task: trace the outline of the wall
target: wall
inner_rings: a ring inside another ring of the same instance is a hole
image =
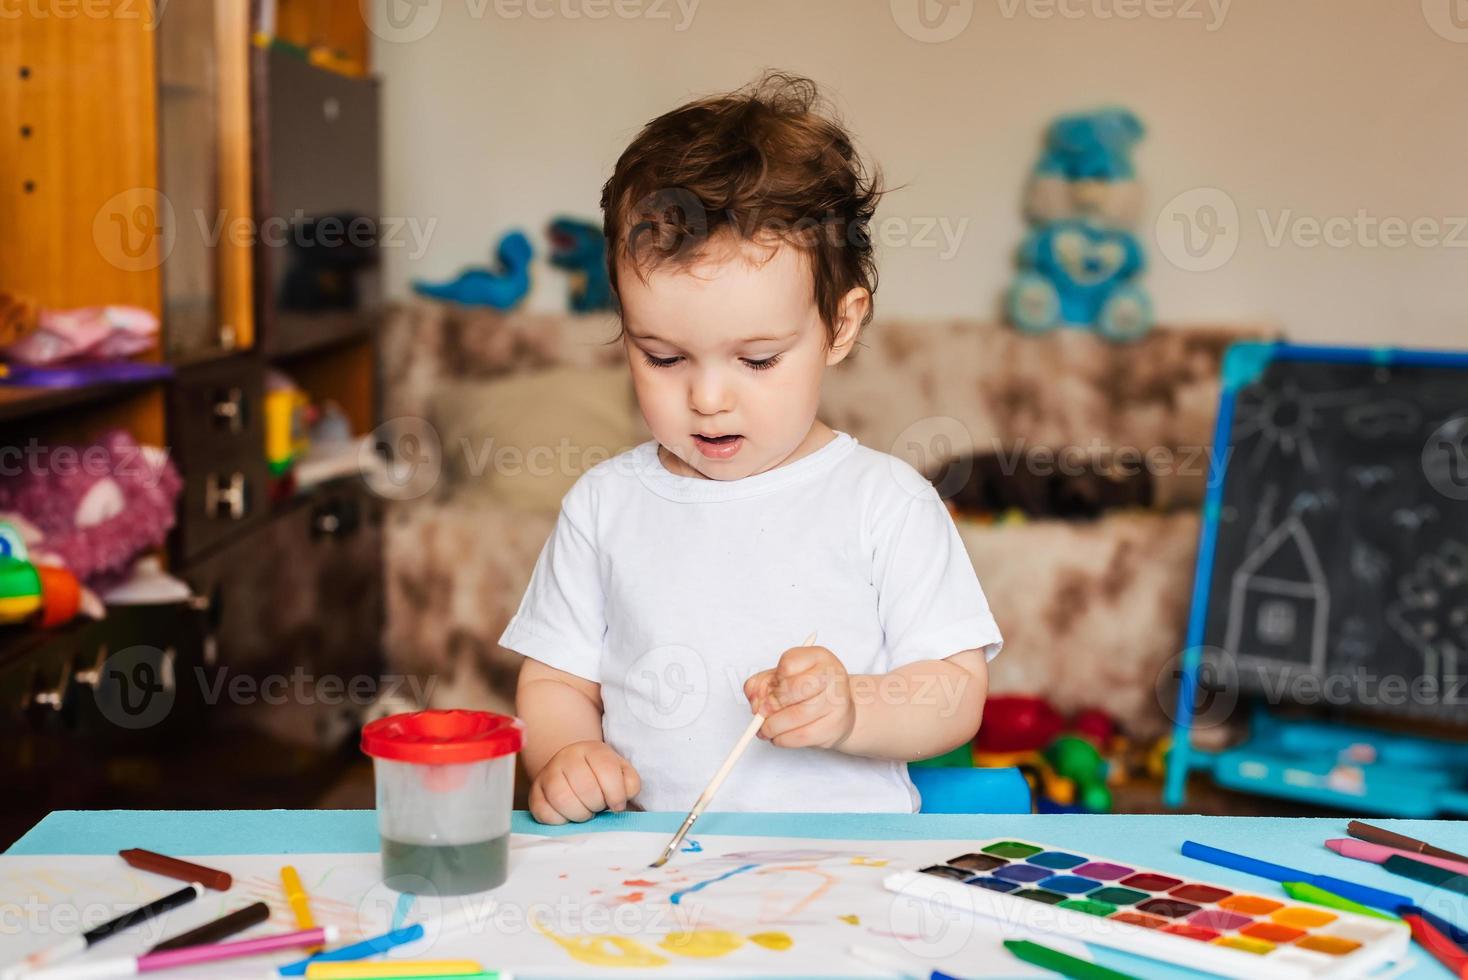
[[[878,313],[908,316],[984,315],[1009,280],[1013,249],[1023,233],[1017,202],[1044,120],[1060,111],[1116,102],[1134,108],[1151,128],[1137,158],[1149,198],[1142,226],[1153,260],[1148,278],[1160,317],[1171,322],[1276,322],[1297,338],[1316,341],[1465,346],[1463,275],[1468,268],[1468,134],[1460,101],[1468,71],[1468,21],[1452,20],[1449,0],[807,0],[433,0],[395,5],[397,20],[377,19],[374,58],[385,81],[386,211],[429,233],[422,254],[409,233],[387,257],[390,287],[400,295],[411,277],[440,278],[484,257],[501,230],[517,225],[537,229],[556,212],[596,216],[599,189],[622,147],[646,120],[693,95],[739,86],[767,65],[809,74],[825,86],[871,156],[897,186],[878,214],[882,274]],[[549,310],[564,304],[564,277],[542,265],[530,305]],[[924,42],[916,4],[925,3],[948,40]],[[1188,221],[1201,257],[1190,259],[1179,238]]]

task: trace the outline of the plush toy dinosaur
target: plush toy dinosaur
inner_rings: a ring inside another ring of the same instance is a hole
[[[558,217],[549,224],[547,232],[551,247],[550,260],[553,265],[567,271],[571,275],[569,304],[572,312],[585,313],[614,309],[614,305],[607,268],[605,242],[601,228],[592,223],[569,217]]]
[[[480,267],[465,268],[454,279],[440,283],[431,283],[415,279],[413,289],[421,295],[466,306],[482,306],[507,311],[519,303],[530,290],[530,265],[533,249],[527,236],[521,231],[512,231],[501,238],[496,249],[497,267],[493,269]]]

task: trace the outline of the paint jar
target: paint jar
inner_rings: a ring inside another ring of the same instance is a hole
[[[362,731],[361,748],[373,759],[384,882],[394,890],[416,894],[463,895],[495,888],[506,881],[516,753],[523,747],[524,725],[516,718],[488,712],[461,710],[429,710],[390,716],[370,722]]]

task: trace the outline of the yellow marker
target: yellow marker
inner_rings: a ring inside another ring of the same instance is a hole
[[[309,897],[304,890],[298,873],[292,865],[282,866],[280,875],[287,900],[293,912],[298,929],[304,930],[314,928],[316,924],[311,911]],[[321,946],[310,947],[311,952],[321,950]]]
[[[413,961],[401,960],[373,962],[358,961],[344,962],[314,962],[307,965],[305,975],[308,980],[382,980],[386,978],[425,977],[456,977],[485,973],[480,962],[469,960],[431,960]]]

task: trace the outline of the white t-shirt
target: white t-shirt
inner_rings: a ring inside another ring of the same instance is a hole
[[[538,560],[522,604],[499,641],[504,647],[601,685],[604,739],[637,769],[643,786],[636,801],[646,810],[687,812],[753,716],[742,686],[750,675],[775,666],[781,654],[814,632],[852,674],[883,674],[907,664],[982,648],[993,658],[1002,638],[951,517],[931,484],[903,460],[866,448],[839,431],[831,442],[793,463],[739,480],[718,481],[671,474],[658,458],[656,442],[648,442],[591,469],[566,494],[556,527]],[[818,748],[788,749],[756,739],[727,779],[713,807],[724,810],[914,812],[920,801],[902,762],[869,759]],[[942,710],[944,693],[934,690],[934,711]]]

